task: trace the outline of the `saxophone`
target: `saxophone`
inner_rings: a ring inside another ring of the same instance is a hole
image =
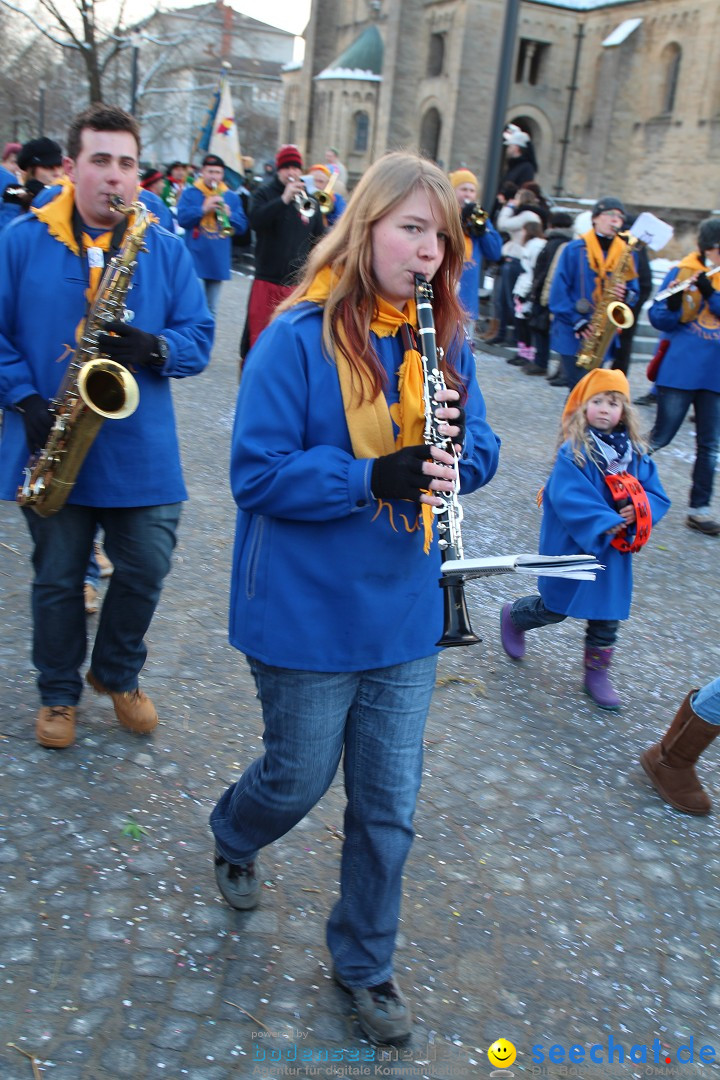
[[[49,517],[63,507],[76,481],[78,473],[105,419],[124,419],[134,412],[140,400],[137,381],[124,366],[99,353],[98,337],[107,322],[124,318],[125,301],[137,263],[137,254],[144,250],[144,235],[150,222],[148,211],[140,201],[125,206],[117,195],[110,200],[114,209],[126,215],[135,214],[134,223],[127,231],[122,246],[106,267],[97,294],[86,319],[81,339],[69,365],[63,382],[51,404],[55,419],[44,448],[30,458],[24,470],[24,479],[15,497],[21,506],[32,508],[40,517]]]
[[[440,365],[442,350],[437,348],[432,304],[433,294],[431,284],[418,273],[415,277],[416,302],[423,378],[423,392],[425,415],[424,442],[429,445],[434,445],[456,456],[456,451],[452,438],[440,433],[434,411],[433,401],[436,392],[447,389]],[[472,631],[464,593],[464,580],[462,576],[450,578],[442,576],[439,583],[443,590],[444,606],[444,626],[442,635],[436,644],[445,647],[477,644],[481,639]],[[437,520],[438,543],[443,561],[463,559],[461,528],[463,513],[456,489],[448,494],[440,494],[444,506],[432,508]]]
[[[631,234],[622,234],[621,238],[626,239],[626,245],[612,273],[606,282],[601,299],[596,307],[589,327],[590,331],[576,359],[576,365],[590,371],[600,366],[616,332],[631,327],[635,320],[633,313],[628,305],[617,299],[615,292],[616,287],[625,280],[625,273],[635,251],[640,247],[641,241]]]

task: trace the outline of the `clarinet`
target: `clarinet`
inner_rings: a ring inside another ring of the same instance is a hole
[[[453,455],[457,462],[457,454],[452,438],[440,433],[434,410],[436,393],[447,388],[440,365],[443,351],[437,347],[432,305],[433,295],[430,283],[420,274],[415,274],[415,288],[419,338],[423,377],[423,390],[425,417],[424,443],[437,447]],[[471,628],[464,591],[464,579],[461,575],[451,580],[442,575],[438,583],[443,590],[444,608],[444,626],[442,635],[436,644],[441,647],[449,647],[475,644],[481,641]],[[431,507],[436,518],[438,539],[442,562],[463,558],[461,527],[463,512],[458,496],[459,478],[451,493],[437,493],[444,503],[441,507]]]

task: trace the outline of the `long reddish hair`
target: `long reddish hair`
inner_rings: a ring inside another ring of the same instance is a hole
[[[421,188],[433,201],[439,213],[440,225],[447,236],[443,261],[432,280],[434,318],[438,346],[444,350],[443,367],[447,385],[466,395],[454,363],[463,342],[463,314],[456,291],[465,255],[465,245],[454,191],[446,175],[431,161],[410,153],[392,152],[383,156],[366,171],[353,192],[346,210],[335,225],[309,254],[301,280],[290,296],[277,309],[276,314],[291,306],[306,293],[319,271],[329,265],[338,278],[324,305],[322,340],[328,356],[341,350],[354,372],[367,376],[374,400],[383,389],[385,373],[370,340],[370,326],[376,311],[377,284],[372,267],[372,227],[414,191]],[[338,331],[340,325],[343,329],[345,347]]]

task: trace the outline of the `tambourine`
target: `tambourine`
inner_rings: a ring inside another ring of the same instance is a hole
[[[631,543],[628,537],[627,527],[611,539],[611,545],[623,553],[636,553],[648,542],[652,528],[652,517],[647,494],[637,478],[626,472],[616,474],[606,474],[605,478],[615,502],[625,506],[630,502],[634,506],[636,518],[634,525],[635,533]]]

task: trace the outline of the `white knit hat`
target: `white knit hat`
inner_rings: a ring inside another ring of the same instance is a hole
[[[524,147],[530,142],[530,135],[522,130],[517,125],[510,123],[503,132],[503,141],[506,146],[513,145]]]

